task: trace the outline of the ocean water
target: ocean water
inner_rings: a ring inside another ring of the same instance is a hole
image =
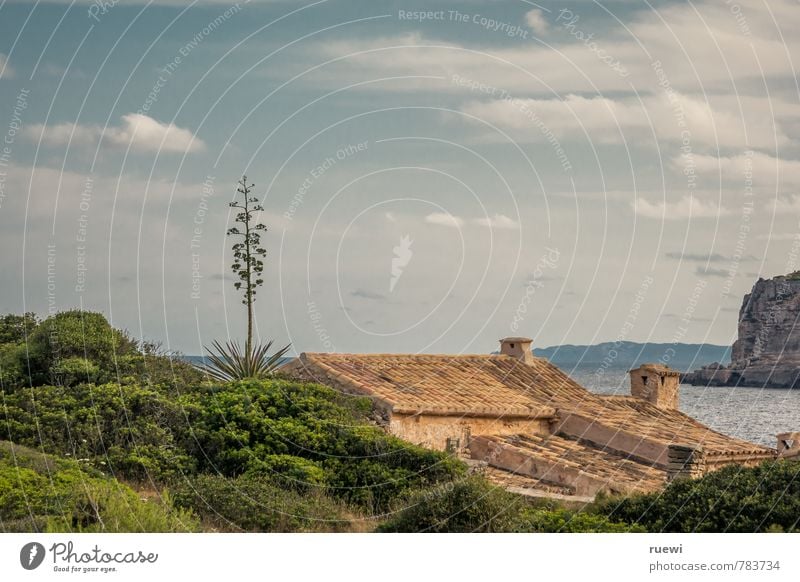
[[[740,387],[701,387],[682,384],[680,388],[679,406],[682,411],[719,432],[771,447],[776,447],[776,434],[783,432],[800,431],[800,390]],[[627,368],[607,369],[602,373],[598,373],[598,365],[584,365],[576,367],[561,366],[562,370],[583,386],[595,393],[627,395],[631,393]]]

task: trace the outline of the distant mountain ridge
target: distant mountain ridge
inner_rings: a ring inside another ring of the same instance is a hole
[[[711,344],[658,343],[626,342],[605,342],[593,345],[563,345],[544,348],[534,348],[533,352],[535,356],[546,358],[560,367],[569,366],[603,365],[610,368],[631,368],[647,362],[663,363],[682,372],[686,372],[706,364],[717,362],[724,364],[731,360],[731,347]]]
[[[687,372],[711,363],[729,364],[731,357],[731,347],[711,344],[655,343],[640,343],[639,342],[605,342],[593,345],[564,345],[533,349],[534,356],[546,358],[554,364],[563,367],[602,365],[608,368],[632,368],[644,363],[663,363],[682,372]],[[201,355],[181,355],[180,358],[195,364],[209,363]],[[283,357],[281,364],[294,358]]]

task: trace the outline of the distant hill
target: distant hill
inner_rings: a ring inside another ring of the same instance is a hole
[[[643,363],[654,362],[662,362],[682,372],[687,372],[714,362],[728,364],[731,359],[731,347],[708,344],[661,343],[605,342],[594,345],[564,345],[533,349],[534,355],[546,358],[556,365],[566,367],[600,365],[607,361],[609,368],[632,368]],[[195,364],[202,364],[205,357],[198,355],[182,355],[181,358]],[[281,359],[281,365],[293,358],[285,357]]]
[[[620,368],[624,367],[631,368],[647,362],[662,362],[680,371],[686,372],[712,362],[729,363],[731,355],[731,347],[707,344],[659,343],[613,342],[605,342],[594,345],[564,345],[533,349],[534,355],[546,358],[558,366],[599,365],[608,362],[607,367]]]

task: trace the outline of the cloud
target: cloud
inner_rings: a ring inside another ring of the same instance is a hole
[[[667,220],[681,220],[689,218],[708,218],[726,215],[732,212],[712,203],[703,201],[685,194],[680,200],[673,202],[661,201],[652,203],[643,199],[637,199],[633,205],[635,213],[643,217]]]
[[[704,254],[685,253],[679,252],[667,252],[664,256],[671,259],[695,262],[724,262],[728,260],[726,257],[720,254],[716,253],[704,255]]]
[[[495,214],[493,218],[487,217],[476,219],[473,222],[478,225],[498,229],[515,229],[519,228],[519,223],[507,216],[500,214]]]
[[[164,124],[144,114],[133,113],[122,116],[120,126],[103,128],[98,125],[87,125],[68,123],[47,126],[40,124],[30,125],[24,132],[27,138],[35,141],[41,138],[42,143],[51,147],[72,146],[80,147],[93,146],[102,140],[114,147],[131,149],[140,152],[159,152],[172,153],[197,152],[205,149],[205,143],[189,130],[181,128],[172,123]]]
[[[727,277],[732,273],[726,269],[705,268],[698,266],[695,271],[695,274],[699,276],[705,276],[723,278]]]
[[[548,28],[548,24],[541,9],[533,9],[525,14],[525,19],[527,24],[532,31],[540,35],[546,34]]]
[[[752,176],[753,185],[763,187],[779,184],[800,185],[800,161],[779,158],[760,152],[751,152],[727,156],[699,155],[694,155],[695,172],[716,178],[721,175],[722,181],[743,184],[745,179],[745,172]],[[672,163],[677,169],[682,163],[682,158],[675,158]]]
[[[668,252],[664,254],[666,258],[690,262],[713,263],[717,263],[733,261],[734,257],[728,257],[718,253],[705,254],[695,253]],[[737,262],[748,262],[757,261],[759,258],[751,254],[735,258]]]
[[[425,217],[425,222],[443,226],[459,228],[464,224],[464,220],[449,213],[443,212],[436,212],[430,214]]]
[[[740,150],[746,146],[774,149],[777,145],[789,145],[793,142],[776,120],[766,99],[752,100],[746,114],[742,114],[737,103],[712,96],[707,99],[674,92],[671,99],[661,93],[640,98],[632,97],[611,98],[598,96],[590,97],[568,94],[564,97],[544,99],[526,98],[471,101],[461,107],[461,111],[477,118],[513,132],[513,137],[520,141],[540,142],[549,139],[550,132],[561,139],[569,138],[586,139],[601,143],[622,143],[626,141],[636,141],[637,145],[654,145],[653,132],[657,140],[681,143],[688,136],[690,145]],[[678,123],[679,117],[684,125]]]
[[[768,232],[770,233],[755,235],[757,240],[781,241],[794,240],[800,240],[800,233],[776,233]]]
[[[7,78],[12,78],[14,75],[14,71],[8,63],[8,57],[4,54],[0,52],[0,79]]]
[[[356,289],[350,293],[350,296],[360,298],[374,300],[380,300],[387,299],[385,295],[368,291],[363,289]]]

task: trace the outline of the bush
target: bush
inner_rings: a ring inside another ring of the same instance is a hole
[[[377,532],[448,532],[452,533],[487,532],[612,532],[643,531],[643,528],[612,522],[604,516],[570,512],[564,509],[548,509],[537,507],[524,497],[509,492],[490,483],[482,477],[474,475],[464,479],[415,493],[407,498],[396,508],[398,512],[378,527]]]
[[[672,481],[663,492],[618,499],[612,498],[598,503],[597,512],[631,523],[640,523],[650,532],[733,532],[798,531],[800,519],[800,462],[780,460],[765,462],[757,467],[747,468],[736,465],[730,465],[695,480]]]
[[[449,480],[465,472],[465,465],[448,455],[413,445],[388,435],[380,429],[364,423],[371,406],[368,399],[347,397],[327,387],[280,380],[238,382],[185,395],[183,402],[190,404],[193,413],[189,421],[193,429],[192,438],[185,441],[187,448],[198,461],[200,471],[218,472],[231,477],[247,473],[263,474],[270,471],[297,485],[325,483],[330,494],[374,511],[384,511],[393,499],[405,491]]]
[[[351,528],[352,515],[341,502],[336,502],[317,491],[304,494],[277,485],[264,476],[248,475],[234,478],[205,474],[196,477],[176,487],[174,498],[177,505],[190,510],[200,516],[207,527],[223,531],[270,532],[294,532],[309,531],[322,532],[345,531]]]
[[[14,343],[15,344],[24,343],[38,325],[38,319],[34,313],[26,313],[22,315],[8,314],[0,317],[0,344]]]
[[[81,384],[73,387],[57,386],[44,386],[18,391],[5,395],[5,416],[0,437],[25,445],[39,448],[48,453],[66,456],[86,463],[105,472],[112,472],[132,481],[163,481],[194,470],[194,461],[183,449],[174,436],[188,432],[181,405],[158,391],[147,388],[114,384],[95,385]]]
[[[109,381],[116,378],[115,358],[136,351],[135,343],[122,332],[113,328],[101,313],[77,310],[71,310],[58,313],[48,318],[38,325],[29,337],[28,346],[31,374],[34,385],[55,381],[51,370],[61,361],[73,358],[85,358],[99,367],[104,373],[101,381]]]
[[[134,491],[115,480],[105,478],[95,471],[83,469],[77,462],[59,459],[4,441],[0,441],[0,531],[36,531],[159,532],[196,531],[199,523],[188,510],[173,508],[168,496],[156,501],[141,500]]]
[[[72,357],[59,361],[50,368],[51,375],[59,385],[70,386],[81,383],[91,383],[98,379],[100,372],[99,367],[85,358]]]

